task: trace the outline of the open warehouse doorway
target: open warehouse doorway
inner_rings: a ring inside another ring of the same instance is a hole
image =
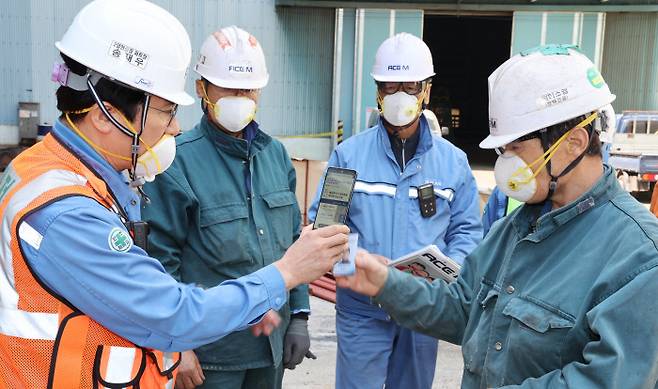
[[[450,127],[450,134],[445,137],[467,153],[471,165],[486,165],[493,166],[496,156],[494,152],[478,149],[478,143],[488,135],[488,94],[487,79],[490,73],[510,57],[513,18],[511,13],[452,15],[426,13],[424,19],[423,38],[430,48],[434,60],[436,75],[433,80],[429,109],[434,111],[442,126]]]

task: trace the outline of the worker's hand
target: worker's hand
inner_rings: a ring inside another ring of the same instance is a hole
[[[269,336],[276,327],[278,327],[281,321],[279,314],[275,310],[270,310],[266,313],[265,313],[261,321],[251,327],[251,331],[254,336],[258,336],[262,335]]]
[[[333,225],[313,230],[310,225],[304,228],[298,240],[287,250],[282,259],[274,263],[281,273],[287,289],[291,289],[299,285],[310,283],[332,269],[333,265],[347,254],[348,248],[348,239],[349,227],[342,225]]]
[[[201,368],[198,360],[193,350],[182,352],[180,365],[178,366],[175,385],[175,389],[193,389],[197,386],[201,385],[205,379],[205,377]]]
[[[356,256],[355,265],[356,263],[356,271],[354,275],[345,277],[335,277],[337,285],[344,288],[349,288],[359,293],[371,296],[376,296],[381,290],[385,284],[388,276],[389,269],[387,265],[389,261],[384,257],[375,254],[371,254],[364,250],[359,250]]]
[[[283,363],[285,368],[292,370],[303,361],[304,357],[315,359],[317,358],[310,350],[310,339],[307,326],[307,319],[293,317],[290,322],[285,336],[284,343]]]

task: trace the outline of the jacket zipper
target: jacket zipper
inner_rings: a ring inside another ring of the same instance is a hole
[[[406,162],[405,147],[406,139],[401,139],[402,147],[402,171],[404,171],[406,167]]]

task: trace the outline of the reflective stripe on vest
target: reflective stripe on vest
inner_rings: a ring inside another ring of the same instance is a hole
[[[397,186],[393,184],[383,183],[372,183],[356,180],[354,188],[354,192],[364,193],[370,195],[385,195],[391,197],[395,197],[397,192]],[[446,201],[451,202],[454,198],[454,191],[448,188],[446,189],[434,188],[435,195],[446,200]],[[417,187],[410,187],[408,191],[408,197],[412,199],[418,198],[418,191]]]
[[[108,386],[115,387],[172,388],[180,354],[162,352],[144,349],[113,333],[56,296],[35,278],[22,252],[19,239],[36,250],[40,249],[43,238],[37,230],[25,222],[24,218],[41,207],[69,196],[83,196],[94,199],[113,213],[111,196],[105,183],[59,143],[51,134],[45,140],[18,156],[0,180],[0,276],[0,387],[19,388],[47,388],[86,389]]]
[[[524,203],[509,197],[507,197],[507,204],[505,216],[509,215],[511,213],[517,208],[524,204]]]

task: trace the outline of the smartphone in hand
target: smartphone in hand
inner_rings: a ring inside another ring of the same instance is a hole
[[[333,167],[329,167],[326,173],[315,219],[313,226],[314,229],[337,224],[346,224],[347,216],[357,175],[355,170]]]

